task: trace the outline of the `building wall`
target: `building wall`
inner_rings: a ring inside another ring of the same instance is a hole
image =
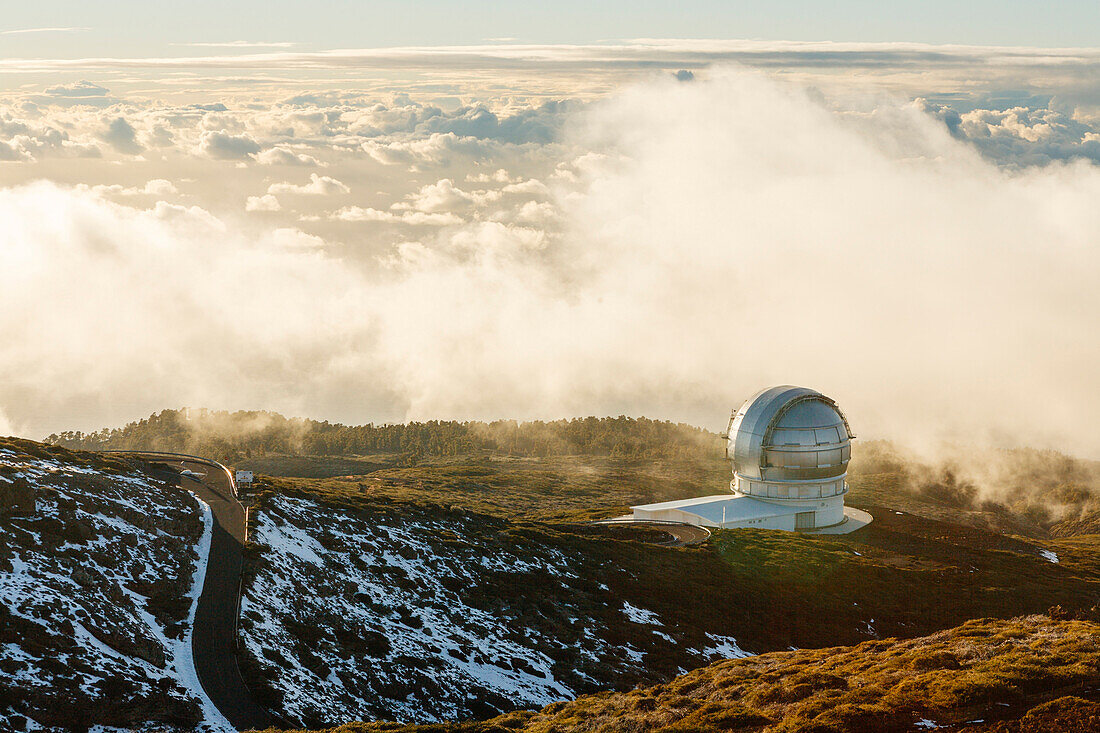
[[[795,530],[795,514],[788,514],[786,515],[774,516],[749,520],[733,521],[727,521],[721,528],[728,529],[744,528],[765,529],[791,531]]]
[[[766,503],[773,503],[784,507],[797,508],[801,511],[813,510],[815,514],[815,527],[823,527],[838,524],[844,520],[844,496],[836,496],[810,500],[790,501],[768,501],[762,498],[754,497],[753,498]]]

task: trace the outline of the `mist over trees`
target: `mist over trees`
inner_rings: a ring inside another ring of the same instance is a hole
[[[354,426],[287,416],[265,411],[220,411],[186,408],[162,411],[120,427],[90,432],[66,431],[48,436],[47,442],[75,450],[146,450],[197,454],[231,464],[254,459],[296,457],[331,459],[379,458],[378,465],[414,465],[423,459],[468,458],[483,455],[551,458],[561,456],[658,461],[672,459],[715,468],[722,462],[723,441],[715,434],[688,424],[634,417],[591,417],[546,421],[436,421]],[[918,453],[885,440],[862,440],[854,452],[848,475],[856,493],[890,506],[905,497],[942,508],[948,518],[972,515],[967,521],[1010,527],[1015,532],[1095,532],[1100,526],[1100,462],[1084,460],[1053,451],[1028,448],[998,449],[949,444]],[[333,468],[312,466],[304,475],[332,475]],[[340,474],[364,470],[361,465],[337,469]]]
[[[149,450],[198,454],[226,462],[274,454],[299,454],[323,456],[345,456],[394,453],[410,456],[456,456],[478,451],[491,451],[518,456],[586,455],[625,458],[691,458],[720,455],[720,440],[712,433],[686,424],[624,416],[524,422],[505,420],[489,422],[436,421],[354,426],[284,416],[266,411],[216,411],[185,409],[165,410],[121,427],[90,432],[66,431],[48,436],[47,442],[69,448],[91,450]]]

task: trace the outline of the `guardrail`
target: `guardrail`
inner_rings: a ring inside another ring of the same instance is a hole
[[[666,545],[671,544],[675,546],[679,541],[679,546],[696,545],[706,541],[713,534],[709,528],[687,522],[671,520],[647,519],[628,517],[586,522],[585,526],[623,526],[636,525],[640,526],[653,525],[660,527],[683,527],[702,532],[702,537],[694,540],[688,539],[671,529],[665,532],[673,537],[673,543],[664,542],[659,544]]]
[[[632,524],[636,523],[643,524],[654,524],[684,526],[697,527],[704,529],[708,529],[688,522],[669,520],[650,519],[628,518],[616,518],[618,519],[600,520],[596,520],[586,523],[595,525],[618,524]]]
[[[195,455],[145,450],[124,450],[113,449],[109,450],[100,450],[95,452],[107,454],[123,454],[139,456],[153,456],[182,459],[205,464],[224,471],[228,479],[234,497],[238,497],[237,487],[234,474],[230,469],[214,460]]]

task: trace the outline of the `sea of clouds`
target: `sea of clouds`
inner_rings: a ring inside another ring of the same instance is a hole
[[[714,68],[685,82],[661,73],[597,99],[548,101],[500,96],[478,102],[321,92],[250,103],[187,104],[121,99],[91,81],[9,99],[0,117],[0,378],[0,430],[39,437],[53,430],[115,424],[173,405],[262,408],[348,422],[443,418],[537,418],[622,413],[685,420],[721,430],[731,407],[763,385],[790,382],[814,386],[841,401],[860,435],[1050,446],[1095,456],[1100,348],[1097,344],[1100,120],[1062,105],[955,108],[945,101],[880,94],[828,96],[816,88],[741,68]]]

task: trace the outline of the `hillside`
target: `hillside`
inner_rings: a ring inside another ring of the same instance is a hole
[[[729,467],[715,447],[643,455],[676,425],[606,419],[562,422],[554,439],[588,425],[592,430],[574,446],[546,439],[529,453],[503,451],[496,442],[462,448],[473,424],[428,423],[406,427],[437,451],[288,454],[256,446],[264,430],[243,433],[232,445],[256,448],[236,466],[267,469],[247,498],[253,505],[239,632],[241,670],[256,701],[290,724],[318,728],[357,719],[454,726],[456,720],[488,720],[519,725],[528,710],[575,698],[663,684],[717,659],[933,634],[980,617],[1013,618],[1060,607],[1066,616],[1089,616],[1100,597],[1100,535],[1086,533],[1095,498],[1091,464],[1062,456],[1021,452],[994,455],[990,474],[1030,466],[1030,490],[1014,483],[999,494],[963,466],[924,464],[886,444],[872,444],[852,470],[848,503],[871,511],[876,521],[850,536],[795,535],[759,530],[719,531],[702,547],[661,547],[652,533],[592,526],[588,520],[622,514],[633,504],[716,493],[728,483]],[[169,517],[189,505],[196,518],[190,546],[201,545],[201,513],[189,496],[160,486],[142,501],[126,499],[151,517]],[[126,476],[139,467],[82,453],[25,443],[19,450]],[[140,443],[178,421],[178,414],[152,427],[130,426],[108,438],[159,448],[190,447],[201,432],[185,432],[169,445]],[[178,582],[155,602],[185,609],[191,586]],[[188,708],[191,719],[154,711],[165,727],[184,729],[206,715]],[[71,493],[95,493],[56,471],[51,480]],[[167,652],[163,685],[184,683]],[[1043,489],[1061,501],[1046,514],[1035,508]],[[149,543],[174,535],[153,520]],[[164,626],[169,652],[179,638],[171,624]],[[643,446],[626,456],[613,445]],[[38,520],[14,517],[13,526]]]
[[[585,538],[441,506],[375,502],[342,509],[302,496],[272,495],[264,500],[253,528],[254,553],[242,611],[242,633],[253,690],[268,690],[267,704],[290,720],[308,724],[363,718],[439,721],[487,717],[519,707],[536,707],[584,692],[661,680],[714,659],[741,653],[718,613],[690,614],[706,602],[734,603],[728,587],[706,594],[692,582],[671,595],[657,593],[679,560],[640,543]]]
[[[718,662],[660,685],[618,693],[603,693],[550,705],[536,712],[520,712],[479,723],[424,726],[404,726],[381,723],[351,724],[334,729],[333,733],[401,732],[406,733],[487,733],[491,731],[607,733],[618,731],[677,733],[719,731],[858,733],[939,729],[975,733],[1025,733],[1100,730],[1100,625],[1087,621],[1061,621],[1043,615],[1006,620],[979,619],[926,637],[904,641],[892,639],[867,642],[855,646],[771,653],[743,659]]]
[[[190,617],[198,589],[194,581],[202,542],[209,542],[209,517],[192,497],[142,471],[137,463],[11,439],[0,440],[0,730],[36,729],[83,730],[94,724],[123,727],[157,724],[179,729],[203,728],[210,711],[203,708],[190,659]]]
[[[663,681],[709,660],[715,654],[830,646],[890,636],[913,637],[984,616],[1012,617],[1061,605],[1070,613],[1086,612],[1100,597],[1100,545],[1095,537],[1039,541],[865,504],[877,518],[870,527],[848,536],[803,536],[757,530],[719,531],[705,547],[677,549],[657,546],[566,520],[586,501],[604,507],[659,485],[654,472],[663,472],[678,492],[703,487],[711,478],[707,470],[676,471],[674,466],[608,464],[598,460],[476,460],[380,471],[348,479],[264,479],[259,487],[242,636],[251,656],[250,684],[289,719],[313,726],[357,717],[418,721],[475,718],[604,689],[622,690]]]

